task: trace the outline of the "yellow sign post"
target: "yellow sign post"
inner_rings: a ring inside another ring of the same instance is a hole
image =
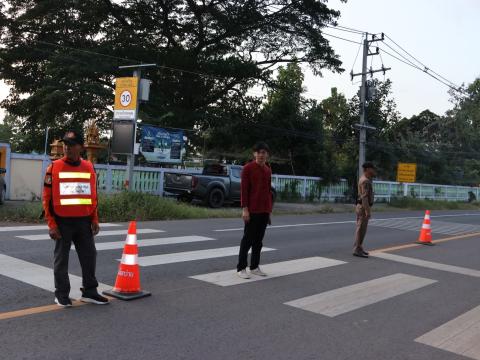
[[[416,180],[416,176],[417,164],[415,163],[398,163],[397,174],[397,182],[406,183],[414,183]]]
[[[135,120],[137,108],[138,84],[139,79],[136,77],[125,77],[121,78],[117,78],[116,81],[115,93],[114,114],[114,120]]]

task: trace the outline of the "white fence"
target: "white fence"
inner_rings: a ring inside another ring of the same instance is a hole
[[[351,191],[346,180],[342,180],[338,183],[325,186],[321,184],[321,179],[317,177],[305,177],[274,174],[272,178],[272,182],[280,199],[334,202],[342,202],[349,201]],[[480,188],[472,187],[428,184],[410,183],[403,183],[384,181],[374,181],[375,198],[377,202],[387,202],[396,197],[413,197],[425,199],[453,201],[468,201],[470,191],[479,200]],[[133,177],[133,191],[145,192],[160,195],[164,194],[164,173],[201,173],[201,170],[184,170],[163,168],[135,167]],[[99,191],[109,193],[121,191],[124,187],[126,171],[125,166],[96,164],[95,166],[98,176]]]
[[[10,153],[9,147],[6,152],[7,157],[4,161],[7,172],[5,176],[7,187],[7,199],[16,200],[40,200],[43,186],[43,179],[46,168],[50,162],[47,156],[39,155]],[[272,178],[272,184],[275,188],[279,199],[331,202],[350,202],[352,190],[344,179],[333,185],[322,185],[320,177],[305,177],[274,174]],[[412,183],[412,184],[383,181],[374,181],[375,201],[380,202],[387,202],[396,197],[412,197],[425,199],[455,201],[468,201],[472,194],[480,200],[480,188],[476,187],[455,186]],[[166,168],[134,167],[133,186],[134,191],[154,194],[164,196],[164,173],[201,173],[200,169],[191,169],[183,170]],[[95,164],[98,177],[98,187],[100,192],[111,193],[122,191],[125,183],[126,167],[121,165],[115,165]]]

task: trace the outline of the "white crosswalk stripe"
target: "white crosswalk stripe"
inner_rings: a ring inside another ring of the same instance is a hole
[[[15,236],[18,238],[34,241],[45,240],[50,240],[50,238],[48,234],[41,234],[39,235],[25,235]],[[127,230],[107,230],[105,231],[101,231],[95,236],[98,237],[118,235],[125,235],[127,234]],[[151,229],[137,229],[137,234],[145,234],[160,233],[164,232],[163,230]]]
[[[216,240],[208,237],[200,236],[180,236],[178,237],[155,238],[153,239],[140,239],[136,241],[139,247],[155,246],[166,245],[178,244],[199,242]],[[102,242],[96,243],[96,247],[97,251],[111,250],[116,249],[121,249],[125,246],[125,241],[117,241],[113,242]],[[72,246],[72,250],[75,250],[74,246]]]
[[[414,341],[443,350],[474,359],[480,360],[480,306],[475,308],[433,330],[419,337]]]
[[[53,278],[53,269],[39,265],[12,257],[6,255],[0,254],[0,275],[8,277],[48,291],[54,292],[55,290]],[[82,278],[75,275],[69,274],[71,286],[70,298],[79,299],[81,296],[80,288],[82,285]],[[104,284],[99,284],[98,291],[101,292],[101,291],[111,289],[111,286]]]
[[[415,258],[402,256],[394,254],[383,252],[372,252],[370,256],[380,258],[387,260],[423,267],[431,269],[443,271],[460,274],[473,277],[480,277],[480,270],[473,269],[434,262],[424,260]]]
[[[261,267],[262,270],[269,275],[266,277],[255,276],[250,279],[241,279],[236,274],[236,270],[233,269],[225,271],[193,276],[191,278],[222,286],[229,286],[249,283],[256,281],[265,280],[305,272],[325,268],[338,265],[345,264],[345,262],[337,260],[319,257],[312,257],[308,258],[287,261],[263,265]]]
[[[160,255],[138,257],[139,265],[143,267],[168,264],[183,262],[200,260],[224,257],[238,255],[240,247],[236,246],[232,247],[217,248],[201,250],[164,254]],[[277,249],[263,247],[262,252],[273,251]]]
[[[0,232],[17,232],[30,231],[34,231],[43,230],[48,231],[48,226],[46,225],[29,225],[27,226],[8,226],[0,227]],[[101,228],[112,227],[117,227],[121,226],[120,224],[106,223],[101,223],[100,226]]]
[[[285,303],[287,305],[301,309],[330,317],[335,317],[390,298],[418,289],[437,282],[434,280],[418,277],[399,273],[392,275],[360,283],[325,292],[319,294],[306,297]]]
[[[459,235],[471,233],[480,232],[480,225],[464,224],[444,221],[432,220],[432,233],[435,233],[447,235]],[[410,218],[408,219],[388,219],[376,220],[374,219],[370,221],[371,226],[375,226],[394,229],[407,230],[419,232],[422,225],[423,219],[416,219]]]

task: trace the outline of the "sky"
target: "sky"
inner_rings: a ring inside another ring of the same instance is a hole
[[[478,46],[478,21],[480,14],[480,0],[349,0],[346,4],[336,0],[330,0],[327,5],[342,12],[338,24],[347,27],[375,33],[383,32],[424,64],[457,85],[472,83],[480,74],[480,46]],[[449,100],[448,88],[422,72],[400,62],[386,54],[382,54],[384,66],[393,68],[385,76],[393,81],[393,95],[402,116],[409,117],[428,109],[442,116],[452,105]],[[322,78],[307,73],[305,79],[308,94],[315,98],[321,99],[330,95],[330,88],[335,87],[349,98],[356,94],[360,84],[352,84],[349,74],[355,59],[359,45],[336,39],[327,37],[343,62],[345,72],[340,75],[325,71]],[[359,42],[362,36],[332,29],[324,29],[326,33],[343,37]],[[382,62],[379,56],[373,56],[373,69],[381,67]],[[361,51],[353,71],[358,74],[361,70]],[[390,49],[380,43],[380,47],[395,55]],[[376,77],[383,80],[383,74]],[[354,82],[361,80],[357,77]]]
[[[457,85],[472,83],[480,74],[480,46],[478,46],[478,20],[480,13],[480,0],[350,0],[346,3],[336,0],[330,0],[327,5],[340,11],[339,25],[375,33],[383,32],[424,64]],[[422,111],[428,109],[440,115],[450,108],[448,88],[420,71],[402,63],[386,54],[382,54],[383,65],[393,68],[385,76],[393,81],[393,95],[402,116],[409,117]],[[352,82],[349,75],[360,45],[333,38],[327,37],[342,61],[345,72],[341,74],[334,74],[326,70],[321,77],[315,76],[305,67],[305,85],[308,97],[320,100],[329,96],[333,86],[350,98],[359,90],[358,77]],[[343,37],[357,42],[361,41],[361,35],[325,28],[325,33]],[[382,61],[378,55],[368,59],[374,69],[381,67]],[[8,95],[8,87],[0,81],[0,101]],[[361,72],[361,51],[355,63],[354,72]],[[380,43],[381,47],[394,54],[391,50]],[[0,119],[3,119],[4,111],[0,108]],[[383,75],[376,76],[383,80]]]

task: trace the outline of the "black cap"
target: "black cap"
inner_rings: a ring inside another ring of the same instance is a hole
[[[371,162],[365,162],[362,166],[364,170],[365,170],[369,168],[376,169],[375,165]]]
[[[255,152],[257,152],[261,150],[265,150],[266,151],[270,154],[270,149],[268,145],[264,142],[258,142],[254,145],[253,150]]]
[[[70,130],[65,133],[65,134],[63,138],[60,142],[64,142],[65,144],[72,145],[78,144],[83,146],[84,144],[84,139],[83,134],[80,133],[74,130]]]

